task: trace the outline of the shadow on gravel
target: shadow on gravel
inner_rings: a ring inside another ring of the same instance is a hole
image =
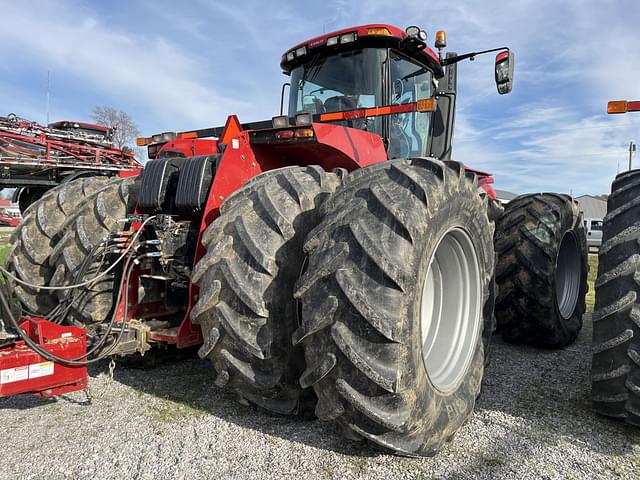
[[[505,435],[495,439],[490,454],[496,461],[492,468],[499,472],[501,468],[508,470],[508,465],[500,462],[500,451],[513,457],[513,446],[518,444],[517,454],[523,458],[537,456],[532,446],[541,444],[561,450],[563,445],[574,444],[602,454],[617,455],[629,452],[633,444],[640,442],[640,432],[621,423],[595,415],[590,406],[590,351],[591,323],[588,319],[576,343],[561,350],[542,350],[507,344],[494,335],[494,344],[482,394],[476,406],[477,415],[491,417],[492,412],[500,412],[516,420],[508,423]],[[153,395],[166,401],[166,417],[175,421],[172,410],[181,404],[186,405],[186,415],[200,416],[210,414],[243,427],[322,449],[345,454],[368,457],[378,455],[381,451],[365,443],[346,440],[334,425],[322,422],[273,415],[253,407],[239,404],[233,392],[218,389],[213,383],[214,374],[209,362],[193,358],[163,365],[151,370],[138,370],[119,366],[115,372],[115,379],[145,394]],[[468,469],[458,473],[461,477],[470,476],[474,470],[471,464]]]
[[[176,421],[182,418],[212,415],[238,426],[324,450],[328,450],[343,454],[367,457],[378,455],[380,451],[364,442],[356,442],[345,439],[335,425],[315,420],[309,420],[298,417],[279,416],[259,409],[253,406],[239,403],[234,392],[217,388],[214,384],[214,373],[210,362],[194,358],[167,363],[148,370],[143,370],[119,366],[114,370],[114,379],[136,390],[142,394],[149,394],[165,401],[160,417],[169,421]],[[177,410],[182,405],[187,408]]]
[[[631,452],[634,444],[640,443],[640,431],[621,422],[596,415],[591,408],[590,398],[591,336],[592,321],[587,317],[583,329],[575,343],[561,350],[542,350],[504,343],[498,335],[494,336],[491,362],[484,381],[482,394],[476,405],[476,414],[482,417],[494,418],[497,411],[516,419],[506,426],[504,435],[495,439],[491,446],[491,469],[496,478],[509,475],[514,461],[514,454],[523,459],[537,458],[540,445],[554,448],[561,452],[564,446],[573,445],[606,455],[621,455]],[[477,466],[469,464],[456,471],[455,478],[472,478]]]

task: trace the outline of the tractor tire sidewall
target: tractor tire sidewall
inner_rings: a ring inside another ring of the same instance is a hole
[[[329,173],[316,166],[298,167],[292,166],[266,172],[252,179],[225,201],[220,210],[221,214],[207,228],[201,239],[207,251],[197,263],[191,280],[200,288],[198,301],[191,312],[192,321],[201,327],[205,341],[198,355],[212,361],[217,374],[215,384],[220,387],[229,387],[235,390],[244,403],[248,401],[267,411],[278,414],[308,414],[316,406],[312,390],[301,391],[298,380],[304,368],[304,358],[301,347],[293,347],[290,334],[298,327],[297,303],[293,296],[293,289],[304,263],[303,243],[307,233],[316,226],[320,218],[319,206],[339,184],[343,172]]]
[[[593,327],[591,374],[591,398],[593,408],[598,414],[622,420],[629,424],[640,428],[640,321],[640,248],[638,240],[640,227],[637,205],[640,197],[640,169],[619,174],[613,183],[603,224],[603,241],[598,254],[598,274],[595,284],[595,308],[592,315]]]
[[[79,275],[79,268],[95,246],[108,239],[109,235],[118,227],[118,221],[134,211],[137,195],[137,177],[115,177],[110,179],[99,189],[80,204],[75,214],[69,217],[65,223],[62,236],[50,258],[54,271],[51,280],[51,285],[62,286],[82,283],[95,277],[108,267],[108,264],[99,265],[97,258],[90,263],[83,275]],[[93,284],[73,289],[55,291],[60,302],[72,301],[65,318],[66,323],[91,328],[109,319],[114,307],[114,289],[116,277],[121,271],[120,266]],[[101,181],[95,177],[84,181]]]
[[[544,348],[561,348],[575,341],[582,327],[582,317],[586,309],[585,299],[587,290],[588,261],[586,235],[581,213],[575,201],[567,195],[543,193],[522,195],[511,201],[496,226],[496,240],[498,297],[496,303],[497,327],[507,342],[526,344]],[[580,259],[579,283],[576,302],[572,313],[567,319],[561,315],[557,291],[557,257],[566,234],[574,236]]]
[[[296,297],[302,300],[303,324],[294,334],[294,343],[301,342],[304,348],[307,368],[300,381],[303,386],[312,385],[318,397],[317,415],[321,420],[337,422],[348,431],[403,455],[413,456],[432,455],[447,442],[471,415],[484,373],[484,343],[491,339],[483,334],[483,329],[491,330],[493,323],[491,288],[495,259],[493,248],[493,226],[487,216],[487,201],[477,193],[477,179],[456,162],[442,162],[430,159],[392,160],[354,171],[322,207],[324,219],[307,238],[305,249],[309,254],[309,266],[298,282]],[[476,253],[481,284],[480,325],[467,368],[461,381],[451,392],[443,393],[432,385],[422,354],[421,297],[431,258],[442,235],[457,226],[468,234]]]
[[[440,445],[455,434],[472,413],[476,398],[479,394],[484,373],[484,342],[489,343],[489,337],[484,335],[484,331],[491,332],[493,327],[493,312],[491,306],[491,288],[492,268],[488,272],[483,257],[493,263],[494,256],[491,242],[483,242],[486,219],[482,214],[481,203],[463,194],[442,197],[439,210],[431,217],[428,227],[429,234],[422,237],[416,247],[423,252],[415,279],[412,305],[409,314],[409,331],[402,336],[411,340],[410,356],[407,360],[407,365],[418,367],[415,372],[408,371],[405,378],[409,383],[408,388],[414,388],[419,395],[416,404],[416,408],[428,412],[432,408],[441,413],[434,424],[422,426],[430,431],[429,444]],[[422,292],[430,262],[434,255],[436,246],[446,232],[457,227],[461,229],[470,237],[476,253],[482,278],[481,323],[474,346],[473,356],[462,381],[454,391],[445,394],[439,391],[430,380],[422,355],[421,304]],[[425,453],[432,453],[430,448]]]
[[[15,228],[11,238],[12,248],[7,260],[7,268],[20,279],[34,285],[49,285],[54,271],[50,261],[63,236],[68,220],[75,215],[84,202],[105,184],[107,179],[99,176],[97,180],[84,178],[77,179],[60,185],[45,192],[43,196],[29,206],[20,224]],[[20,301],[26,311],[38,316],[46,316],[58,303],[55,292],[30,287],[11,281],[9,284],[13,293]]]

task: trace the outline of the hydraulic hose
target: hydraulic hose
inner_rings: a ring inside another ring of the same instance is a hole
[[[52,291],[61,290],[67,290],[75,288],[80,288],[92,284],[112,271],[122,260],[133,247],[138,237],[147,223],[156,216],[150,216],[144,221],[136,232],[126,248],[114,263],[103,272],[99,274],[95,277],[82,283],[62,286],[48,286],[32,284],[16,277],[3,267],[0,266],[0,272],[20,284],[33,288]]]
[[[8,324],[15,330],[20,338],[34,351],[47,360],[66,365],[73,366],[86,366],[101,360],[107,356],[115,347],[120,341],[125,329],[126,318],[128,311],[128,296],[125,296],[124,316],[120,332],[114,343],[110,346],[106,352],[102,352],[98,357],[81,361],[80,360],[86,357],[95,351],[104,344],[113,326],[118,311],[114,311],[109,326],[100,342],[82,356],[70,359],[59,357],[45,350],[32,340],[20,327],[13,314],[9,305],[4,287],[0,288],[0,305],[4,311],[4,317],[8,320]],[[126,269],[123,276],[126,280],[125,290],[128,291],[129,274],[134,262],[129,259],[126,264]],[[119,287],[118,299],[116,305],[120,303],[123,282],[121,281]]]

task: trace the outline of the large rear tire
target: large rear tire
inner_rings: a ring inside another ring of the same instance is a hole
[[[50,261],[55,269],[50,282],[52,286],[71,285],[97,276],[99,266],[98,262],[93,262],[84,273],[79,271],[85,260],[97,245],[108,239],[110,233],[118,228],[118,220],[126,218],[127,214],[132,212],[135,205],[134,185],[135,177],[120,178],[115,177],[102,184],[93,194],[78,205],[76,212],[67,219],[63,227],[64,234],[51,253]],[[113,303],[114,274],[108,274],[93,284],[74,290],[70,305],[66,315],[66,321],[71,324],[84,325],[98,324],[105,321],[112,311]],[[58,290],[57,295],[60,302],[67,301],[71,290]]]
[[[300,380],[302,387],[313,386],[318,398],[316,413],[320,419],[336,421],[354,434],[399,453],[409,455],[432,455],[448,441],[471,415],[484,373],[483,329],[491,329],[493,312],[490,307],[490,286],[494,268],[493,227],[487,218],[487,202],[478,193],[475,177],[456,162],[417,159],[390,161],[353,172],[322,207],[323,221],[308,237],[304,248],[309,254],[308,268],[299,281],[296,293],[302,304],[303,323],[293,336],[294,343],[303,345],[307,367]]]
[[[194,269],[192,281],[200,287],[199,299],[191,313],[192,320],[201,326],[205,341],[199,352],[200,357],[208,357],[213,363],[217,372],[216,385],[233,387],[241,398],[270,411],[281,414],[293,414],[305,409],[297,380],[304,367],[301,349],[293,347],[290,340],[292,332],[297,328],[297,305],[293,297],[293,288],[303,266],[304,258],[302,246],[305,236],[319,221],[317,207],[340,184],[340,175],[325,172],[319,166],[289,167],[267,172],[255,178],[225,201],[221,208],[221,214],[205,231],[201,240],[208,251]]]
[[[608,212],[604,220],[603,231],[603,242],[599,250],[599,262],[595,296],[595,311],[593,315],[592,402],[595,411],[606,416],[623,419],[630,424],[640,427],[640,245],[640,215],[638,209],[640,202],[640,170],[633,170],[617,176],[612,186],[612,192],[608,200]]]
[[[22,221],[14,231],[11,238],[12,247],[7,262],[8,270],[23,281],[36,285],[48,285],[54,270],[49,263],[51,255],[62,234],[63,227],[69,216],[73,215],[81,204],[108,181],[105,177],[78,178],[50,190],[38,200],[31,204]],[[58,303],[56,295],[50,291],[33,288],[11,282],[13,290],[25,310],[34,314],[44,316]]]
[[[496,309],[497,326],[506,341],[548,348],[560,348],[574,341],[582,326],[582,316],[585,311],[585,300],[588,268],[586,236],[581,214],[576,202],[566,195],[547,193],[522,195],[511,201],[496,225],[495,246],[497,257],[496,279],[498,286]]]

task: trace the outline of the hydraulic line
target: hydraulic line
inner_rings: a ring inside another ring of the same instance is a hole
[[[138,237],[147,223],[156,217],[155,215],[149,217],[144,221],[136,232],[126,248],[114,263],[103,272],[91,279],[78,284],[62,286],[50,286],[38,285],[27,282],[16,277],[3,267],[0,267],[0,272],[20,284],[33,288],[52,291],[59,290],[66,290],[76,288],[80,288],[91,284],[110,273],[122,260],[133,247]]]
[[[118,292],[114,310],[106,330],[102,335],[99,341],[95,344],[82,356],[70,359],[58,357],[43,349],[32,340],[20,327],[11,310],[7,299],[8,297],[4,286],[0,287],[0,305],[4,311],[9,324],[18,334],[21,339],[33,350],[48,360],[72,366],[84,366],[101,360],[109,355],[120,342],[125,331],[129,304],[128,294],[130,275],[138,257],[148,256],[148,254],[134,256],[134,247],[139,236],[146,224],[156,216],[151,216],[146,219],[137,230],[131,239],[128,246],[121,253],[117,260],[106,270],[90,280],[76,284],[62,287],[49,287],[34,285],[16,278],[4,268],[0,267],[0,271],[4,273],[19,283],[35,288],[40,288],[50,290],[65,290],[77,288],[92,284],[107,274],[126,257],[122,275],[118,287]],[[125,299],[122,326],[114,342],[94,358],[88,360],[88,356],[95,352],[104,345],[113,329],[117,313],[117,309],[122,297],[124,283]],[[90,255],[86,257],[77,273],[74,277],[74,281],[81,277],[92,262],[94,258],[104,244],[98,244],[92,251]],[[70,308],[71,302],[64,310],[56,311],[57,307],[52,311],[54,319],[58,315],[62,321],[64,313]],[[103,263],[109,246],[107,246],[102,253],[98,270]]]
[[[120,341],[125,330],[128,310],[128,295],[125,296],[124,315],[121,329],[116,339],[112,345],[108,347],[107,351],[103,352],[96,358],[79,361],[80,359],[85,358],[104,344],[114,324],[117,312],[114,310],[110,323],[100,342],[82,356],[71,359],[62,358],[52,354],[42,348],[36,343],[21,329],[12,312],[8,302],[4,286],[0,288],[0,305],[4,311],[5,317],[8,321],[9,325],[16,331],[21,339],[33,350],[45,359],[58,363],[73,366],[85,366],[101,360],[107,356],[115,347]],[[126,263],[126,269],[119,286],[118,299],[116,305],[120,302],[122,291],[123,281],[126,276],[125,289],[128,293],[129,275],[135,263],[129,258]]]

